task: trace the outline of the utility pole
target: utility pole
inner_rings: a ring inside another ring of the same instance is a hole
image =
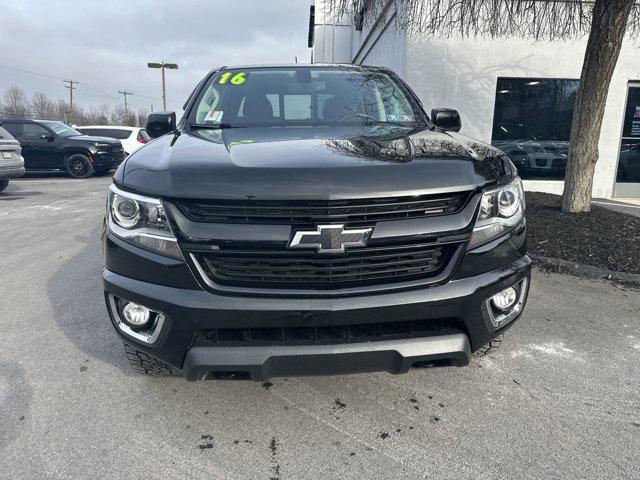
[[[162,88],[163,108],[166,112],[167,109],[166,102],[166,92],[165,73],[165,69],[178,69],[178,65],[173,63],[165,63],[164,61],[160,63],[148,63],[148,67],[151,68],[161,69],[162,75]]]
[[[69,79],[64,79],[63,81],[65,84],[65,88],[68,88],[70,92],[69,113],[72,114],[73,110],[73,89],[78,88],[73,85],[79,83],[78,81],[74,81]],[[65,118],[65,122],[66,124],[66,120]]]
[[[129,120],[128,119],[128,112],[127,95],[133,95],[133,93],[125,90],[126,91],[118,91],[118,93],[123,95],[124,97],[124,105],[125,121]]]

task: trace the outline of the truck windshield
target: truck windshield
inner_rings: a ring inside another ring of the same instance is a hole
[[[41,121],[40,123],[44,125],[58,135],[65,137],[82,135],[83,134],[74,129],[68,126],[61,122],[53,121]]]
[[[372,123],[391,123],[411,127],[417,122],[422,122],[421,113],[408,96],[407,92],[387,73],[373,70],[332,67],[273,67],[223,70],[215,74],[202,91],[190,115],[190,124],[213,127],[323,125],[356,125]]]

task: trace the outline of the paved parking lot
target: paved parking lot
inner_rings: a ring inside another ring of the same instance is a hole
[[[637,478],[640,467],[640,296],[636,290],[595,281],[535,271],[528,309],[495,355],[475,360],[468,368],[415,370],[406,375],[368,374],[351,376],[275,379],[271,384],[225,381],[189,383],[180,378],[147,378],[131,372],[105,312],[101,289],[100,228],[109,176],[77,182],[57,175],[16,180],[0,198],[0,339],[0,477],[10,479],[76,479],[95,478],[168,479],[469,478]]]

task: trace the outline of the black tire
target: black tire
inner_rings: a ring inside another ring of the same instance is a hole
[[[133,347],[125,343],[124,346],[125,352],[132,369],[150,376],[170,376],[178,374],[180,371],[165,362],[144,352],[140,351]]]
[[[66,173],[73,178],[82,179],[91,177],[94,172],[93,164],[86,155],[80,154],[73,154],[65,159],[64,166]]]
[[[8,186],[9,182],[9,179],[0,179],[0,192],[4,191]]]
[[[500,334],[495,338],[473,353],[473,357],[482,357],[494,353],[500,346],[504,338],[504,334]]]

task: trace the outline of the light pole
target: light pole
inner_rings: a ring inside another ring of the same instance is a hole
[[[174,63],[165,63],[164,61],[160,63],[148,63],[148,68],[157,68],[161,69],[162,75],[162,88],[163,108],[166,112],[167,107],[166,106],[166,97],[165,74],[165,69],[178,69],[178,65]]]

